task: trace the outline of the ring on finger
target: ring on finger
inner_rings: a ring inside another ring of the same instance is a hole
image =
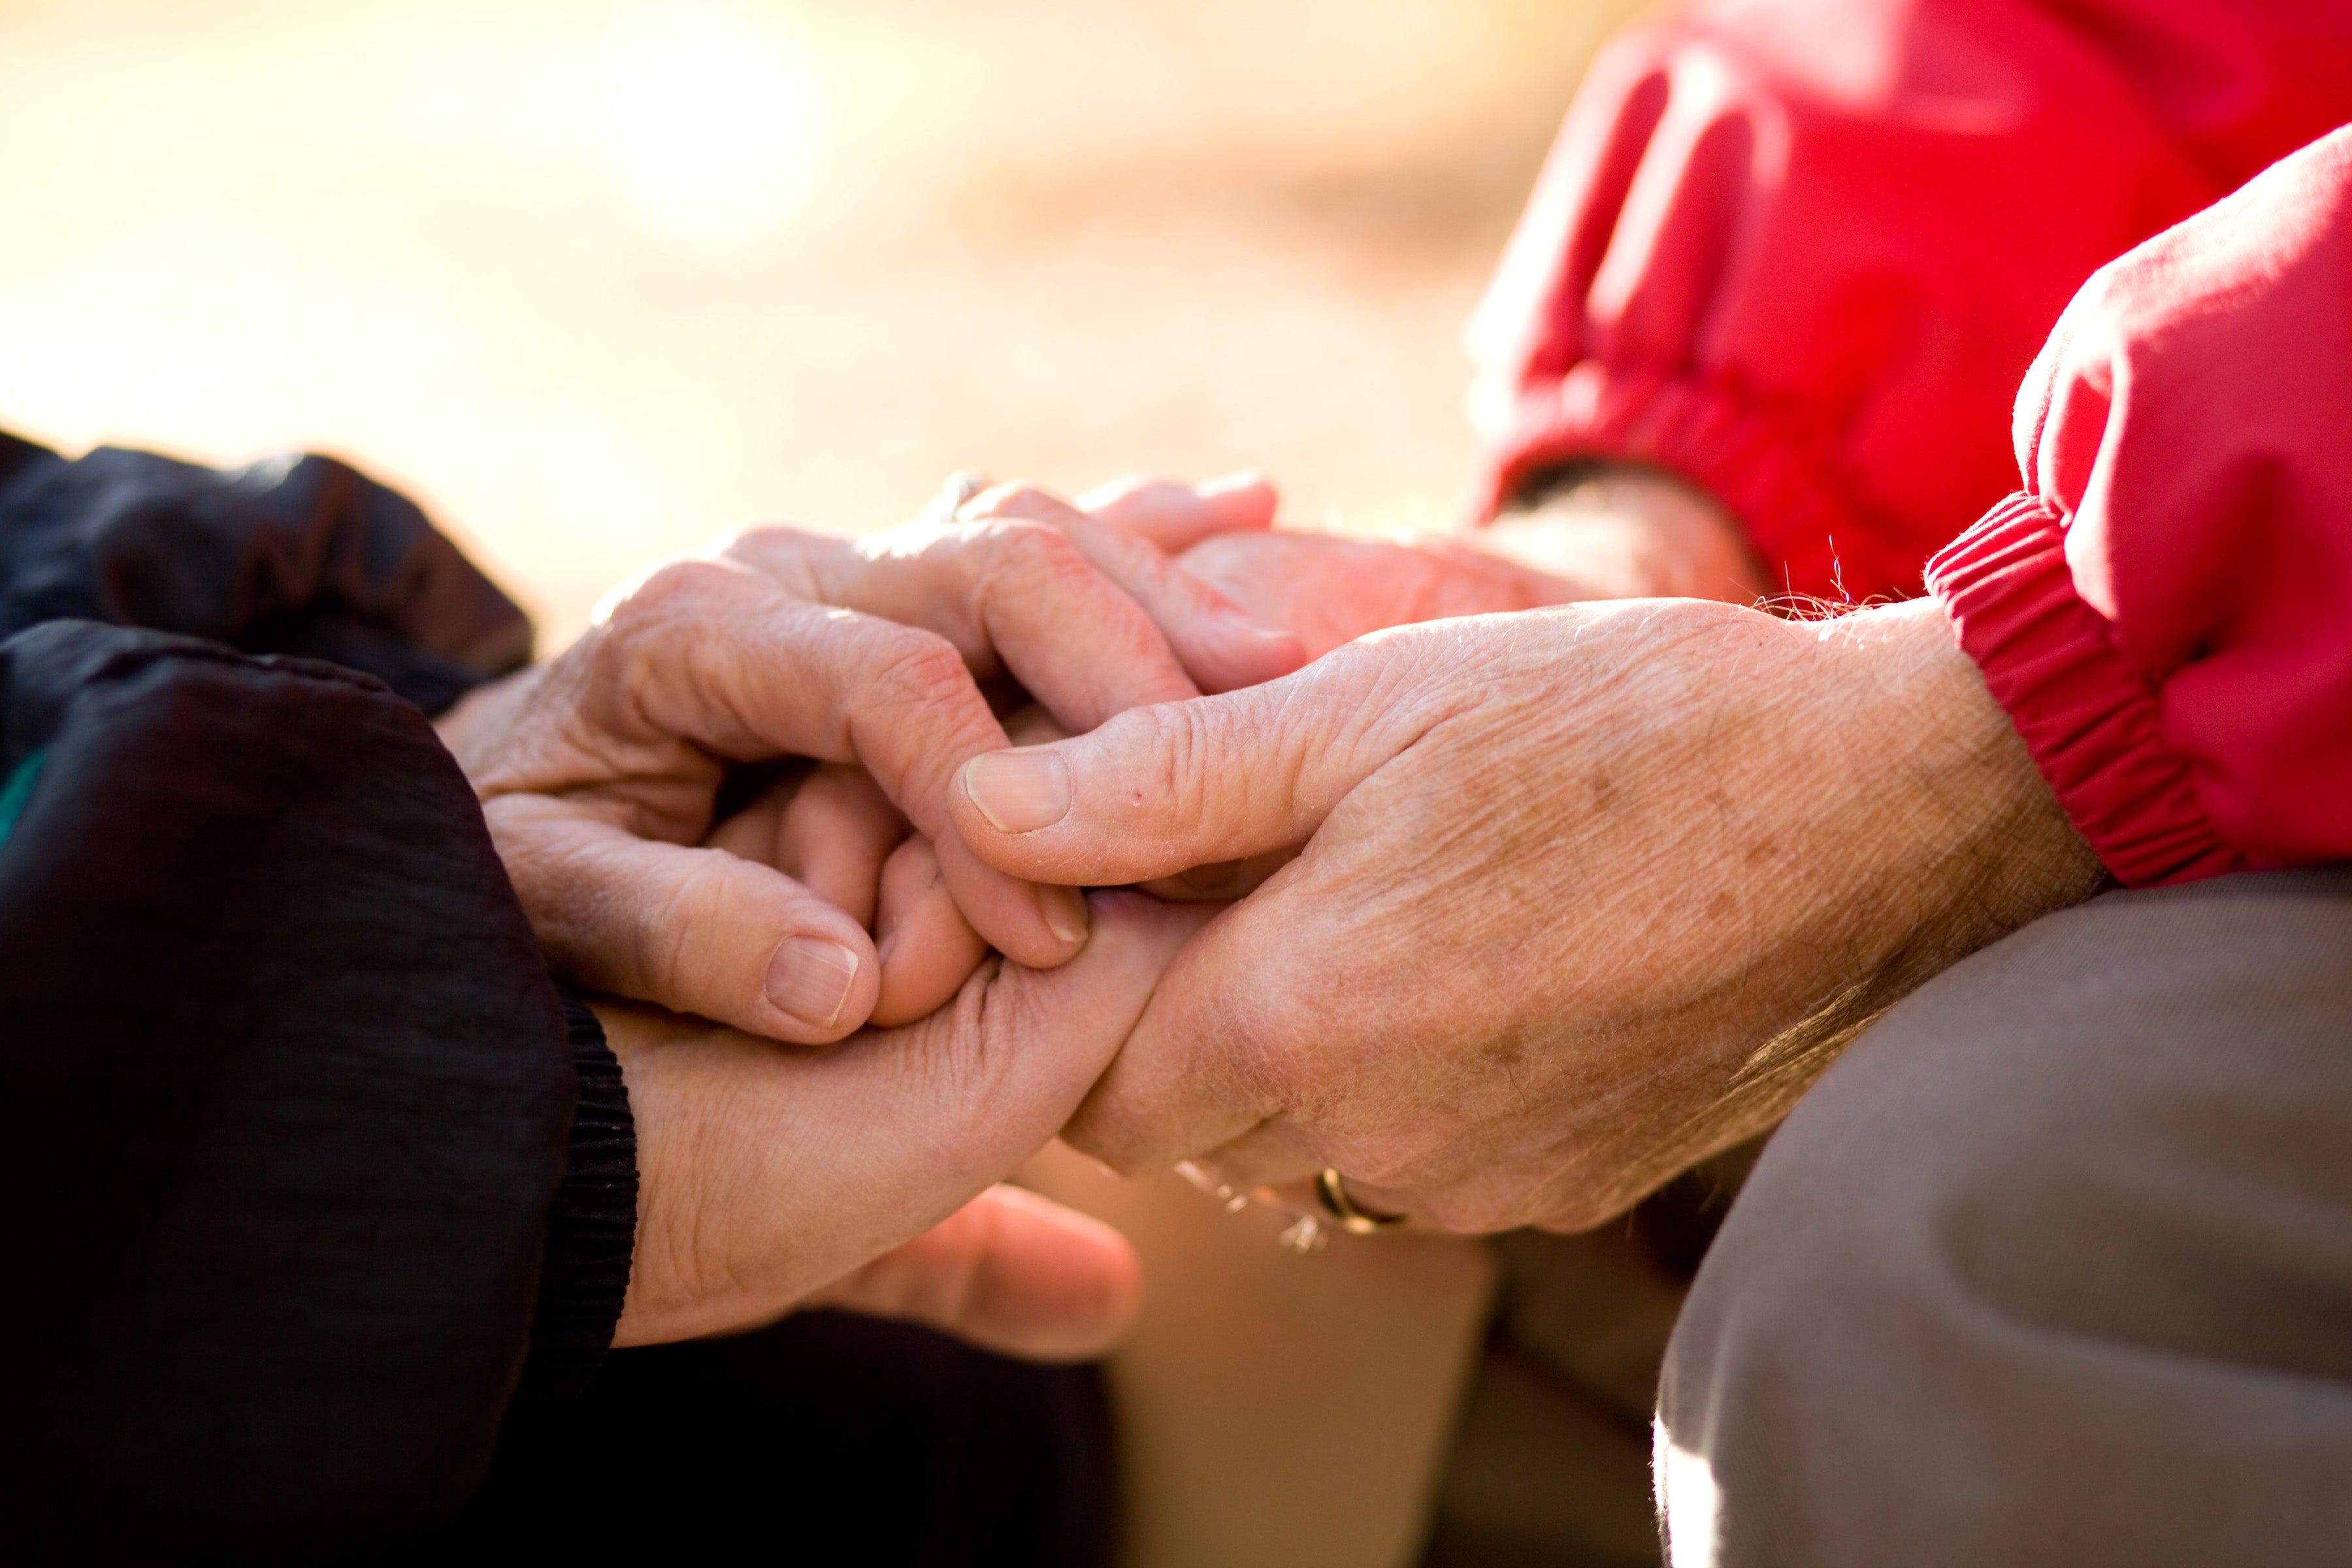
[[[1318,1202],[1350,1235],[1369,1235],[1405,1223],[1407,1215],[1385,1214],[1364,1208],[1353,1201],[1346,1192],[1342,1174],[1335,1168],[1326,1167],[1314,1177],[1313,1186]]]

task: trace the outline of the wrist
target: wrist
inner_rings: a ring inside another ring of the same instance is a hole
[[[2086,896],[2105,879],[2096,857],[2069,820],[1974,662],[1959,646],[1940,605],[1924,598],[1805,625],[1830,670],[1811,717],[1861,786],[1845,797],[1857,816],[1853,836],[1879,864],[1872,869],[1907,879],[1925,907],[1979,899],[2006,931]]]
[[[561,1401],[577,1396],[593,1377],[614,1338],[630,1279],[637,1226],[638,1177],[636,1127],[618,1062],[608,1046],[602,1022],[583,998],[560,986],[578,1088],[567,1164],[551,1210],[542,1257],[540,1292],[520,1398]]]
[[[1752,826],[1720,869],[1726,886],[1769,878],[1748,988],[1767,999],[1717,1102],[1688,1129],[1677,1157],[1694,1157],[1768,1128],[1861,1031],[1911,991],[1965,957],[2037,918],[2096,893],[2105,873],[2035,770],[2026,750],[1933,601],[1914,601],[1816,623],[1758,619],[1797,641],[1776,659],[1778,693],[1762,698],[1750,763],[1730,787],[1758,792],[1744,815]]]
[[[1579,598],[1681,597],[1747,604],[1767,593],[1764,571],[1732,515],[1704,491],[1662,469],[1605,462],[1536,477],[1493,522],[1468,537],[1482,551],[1579,584]]]

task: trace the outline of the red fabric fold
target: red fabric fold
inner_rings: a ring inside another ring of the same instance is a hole
[[[2352,858],[2352,126],[2286,158],[2233,195],[2103,268],[2069,306],[2017,397],[2014,441],[2027,491],[1998,508],[1931,563],[1930,584],[2073,819],[2118,876],[2134,885]]]
[[[1709,489],[1741,521],[1778,586],[1831,599],[1917,593],[1924,562],[2014,485],[2002,412],[2065,301],[2097,267],[2352,115],[2352,8],[2292,0],[1696,0],[1612,43],[1590,71],[1471,332],[1480,458],[1469,504],[1478,521],[1493,514],[1534,470],[1582,457],[1663,464]]]
[[[1930,561],[1927,585],[1945,606],[1962,647],[1981,666],[1992,694],[2009,714],[2070,818],[2116,877],[2133,888],[2190,880],[2245,868],[2246,856],[2222,839],[2197,795],[2189,759],[2165,744],[2158,687],[2109,641],[2107,622],[2078,595],[2065,558],[2063,517],[2033,495],[2014,495]]]

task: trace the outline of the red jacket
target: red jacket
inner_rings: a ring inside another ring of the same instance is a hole
[[[2120,878],[2136,885],[2352,855],[2352,132],[2327,139],[2084,283],[2095,268],[2352,116],[2352,5],[2340,0],[1724,0],[1626,36],[1603,53],[1580,93],[1472,334],[1481,375],[1472,406],[1488,449],[1480,502],[1491,510],[1532,470],[1584,456],[1658,462],[1688,474],[1727,503],[1788,588],[1832,597],[1916,593],[1933,551],[1932,584],[2073,817]],[[2002,437],[2015,392],[2015,456]]]

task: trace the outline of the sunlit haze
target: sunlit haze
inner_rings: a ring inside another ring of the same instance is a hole
[[[1137,468],[1202,475],[1258,465],[1282,481],[1293,517],[1343,525],[1441,521],[1453,511],[1467,461],[1459,333],[1591,45],[1626,0],[756,0],[678,5],[459,0],[9,0],[0,7],[0,426],[72,447],[114,439],[231,461],[292,446],[340,450],[417,493],[532,606],[551,643],[574,632],[601,592],[649,560],[762,518],[864,531],[911,515],[947,472],[970,466],[1075,489]]]

